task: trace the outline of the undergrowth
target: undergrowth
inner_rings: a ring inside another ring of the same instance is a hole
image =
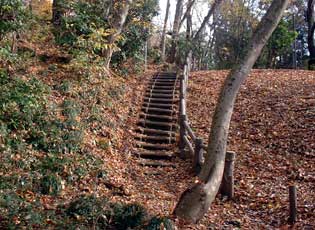
[[[115,146],[119,144],[119,138],[115,133],[126,118],[120,114],[119,119],[115,118],[121,112],[115,104],[123,101],[126,90],[125,78],[107,76],[101,59],[83,49],[64,47],[62,50],[55,46],[50,26],[46,24],[34,23],[35,27],[29,26],[32,31],[32,36],[20,35],[24,42],[17,44],[16,51],[10,49],[11,42],[9,36],[0,41],[0,199],[0,229],[115,229],[119,230],[130,229],[160,229],[159,218],[150,220],[145,208],[137,204],[110,203],[110,197],[107,198],[81,194],[96,194],[94,187],[97,180],[108,180],[108,172],[103,160],[104,154],[110,154]],[[66,55],[67,62],[62,63],[63,55]]]

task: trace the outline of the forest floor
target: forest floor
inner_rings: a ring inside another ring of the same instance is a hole
[[[212,205],[211,209],[198,225],[185,225],[177,223],[178,229],[290,229],[315,229],[315,223],[315,90],[315,73],[309,71],[277,70],[254,70],[242,88],[237,101],[231,124],[228,145],[228,149],[237,152],[235,167],[235,198],[230,202],[219,196]],[[176,168],[166,171],[161,169],[159,175],[146,175],[146,168],[135,165],[131,166],[132,172],[125,175],[124,180],[130,179],[121,183],[129,185],[133,195],[126,199],[139,202],[147,207],[154,214],[167,215],[171,213],[182,191],[186,188],[196,179],[191,176],[189,163],[175,158]],[[220,88],[229,71],[192,72],[188,89],[188,117],[195,132],[207,142],[207,137],[210,130],[211,119]],[[288,186],[295,183],[298,193],[298,222],[293,226],[287,225],[288,219]]]
[[[133,130],[136,126],[147,81],[160,67],[151,66],[146,73],[123,76],[105,74],[103,66],[82,62],[79,58],[67,61],[67,54],[53,44],[51,35],[47,33],[41,43],[35,40],[20,46],[23,56],[17,65],[8,68],[14,78],[30,81],[34,77],[49,87],[46,108],[55,108],[51,114],[57,118],[60,124],[76,124],[63,132],[70,134],[77,134],[83,138],[61,139],[68,136],[52,136],[59,141],[52,142],[63,147],[65,142],[78,151],[64,149],[60,152],[54,153],[35,148],[33,144],[20,144],[17,151],[6,150],[1,154],[0,169],[0,212],[4,202],[8,208],[4,209],[9,215],[0,216],[0,228],[10,223],[17,227],[32,226],[36,229],[56,229],[59,225],[68,226],[90,225],[80,217],[73,218],[65,216],[61,207],[83,195],[93,195],[99,197],[107,197],[111,202],[138,203],[144,206],[151,215],[167,216],[172,213],[181,193],[197,179],[192,176],[191,162],[173,158],[174,168],[157,168],[153,174],[149,168],[138,165],[138,158],[133,154],[134,146]],[[237,153],[235,175],[236,183],[234,201],[226,201],[220,197],[215,200],[206,216],[196,225],[185,225],[175,220],[179,230],[192,229],[287,229],[288,207],[288,185],[295,183],[298,189],[298,221],[294,227],[298,229],[315,229],[315,73],[308,71],[276,70],[254,70],[242,89],[237,101],[231,124],[228,147]],[[188,94],[188,116],[194,129],[206,142],[210,127],[211,118],[220,87],[228,71],[206,71],[191,73]],[[59,195],[43,194],[40,190],[40,182],[47,173],[57,175],[62,181]],[[12,138],[29,132],[26,128],[23,132],[12,131]],[[1,148],[4,146],[0,139]],[[2,197],[6,197],[5,203]]]

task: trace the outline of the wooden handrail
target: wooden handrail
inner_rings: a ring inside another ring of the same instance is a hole
[[[184,122],[184,126],[192,140],[195,142],[196,138],[196,136],[190,126],[187,120],[185,121]]]
[[[183,72],[180,76],[180,115],[179,119],[180,135],[180,140],[179,145],[181,157],[186,158],[185,147],[188,147],[189,152],[192,159],[193,159],[192,164],[195,175],[199,174],[202,166],[204,163],[204,152],[207,152],[207,145],[204,144],[203,139],[197,136],[193,131],[191,127],[186,113],[187,108],[186,103],[187,90],[188,80],[190,69],[191,51],[186,58],[184,67]],[[228,197],[232,198],[234,189],[233,181],[232,179],[231,181],[225,182],[225,186],[229,189]],[[224,174],[225,175],[227,171],[228,175],[232,174],[230,169],[229,171],[225,169]],[[226,157],[230,155],[228,151]],[[292,214],[292,219],[294,219],[294,214]],[[223,185],[221,185],[224,191]]]
[[[187,136],[185,134],[184,139],[184,141],[186,145],[187,145],[192,156],[194,156],[195,152],[191,142],[189,140]]]
[[[188,148],[190,155],[193,159],[193,167],[196,174],[198,174],[201,168],[202,163],[203,159],[203,154],[205,147],[201,138],[198,138],[196,134],[193,131],[189,123],[186,112],[187,112],[186,101],[188,81],[190,71],[191,57],[191,53],[190,51],[185,60],[185,63],[182,74],[180,76],[180,104],[179,102],[180,110],[180,117],[179,121],[180,125],[180,141],[179,145],[181,156],[186,159],[185,147],[189,147]]]

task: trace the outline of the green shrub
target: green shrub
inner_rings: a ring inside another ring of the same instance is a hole
[[[97,229],[112,229],[121,230],[132,229],[136,227],[140,227],[143,221],[146,216],[146,212],[144,208],[137,204],[131,204],[125,205],[118,203],[113,204],[109,203],[107,199],[103,197],[98,198],[92,195],[90,196],[82,196],[70,203],[65,212],[67,215],[76,220],[79,220],[87,226],[91,226],[91,224],[96,224]]]
[[[62,182],[60,177],[56,174],[47,174],[49,175],[45,175],[41,180],[40,184],[41,192],[42,194],[51,195],[57,195],[61,192],[62,188]]]
[[[92,224],[96,224],[97,229],[106,229],[107,226],[109,226],[109,220],[112,212],[106,211],[108,206],[108,201],[105,197],[98,198],[92,195],[89,196],[82,196],[70,203],[67,209],[66,210],[66,214],[76,220],[79,220],[84,223],[88,226],[91,226]]]
[[[49,94],[49,88],[40,81],[36,79],[24,80],[9,76],[5,71],[0,71],[0,143],[3,143],[1,149],[15,152],[24,150],[27,145],[31,145],[36,149],[42,150],[55,153],[64,152],[75,152],[80,150],[84,133],[82,125],[76,118],[80,112],[80,107],[73,101],[65,101],[63,114],[67,117],[64,121],[56,118],[57,114],[47,103],[47,98]]]
[[[60,28],[58,28],[54,31],[56,40],[57,43],[63,45],[73,45],[77,40],[79,36],[84,35],[88,35],[92,33],[92,28],[98,28],[105,25],[105,18],[101,17],[102,13],[102,8],[105,4],[101,2],[97,2],[93,4],[83,1],[78,1],[72,2],[70,1],[66,3],[65,2],[63,7],[69,9],[67,10],[73,12],[68,15],[64,15],[62,18]]]
[[[4,35],[10,32],[16,32],[23,28],[23,26],[27,19],[27,12],[26,8],[25,8],[22,0],[1,0],[0,3],[0,40],[2,39]]]
[[[0,123],[2,140],[7,149],[17,150],[22,146],[24,146],[26,141],[31,135],[34,129],[38,129],[38,125],[43,122],[47,114],[46,112],[46,97],[49,91],[45,85],[36,79],[32,79],[28,81],[25,81],[18,78],[9,77],[9,75],[3,72],[0,75]]]
[[[68,164],[70,160],[63,156],[59,156],[54,154],[50,155],[49,155],[42,160],[39,167],[42,172],[45,173],[61,173],[64,169],[66,164]]]
[[[166,217],[153,217],[150,221],[148,225],[145,228],[145,230],[160,230],[162,225],[164,227],[163,229],[167,230],[171,230],[175,229],[173,227],[172,221]]]
[[[65,100],[63,104],[63,115],[72,120],[74,119],[80,114],[81,110],[80,105],[79,107],[78,103],[73,100]]]
[[[129,228],[133,228],[138,226],[141,225],[146,215],[146,211],[141,205],[135,204],[129,204],[127,205],[116,205],[114,208],[114,223],[115,227],[119,230],[125,230]]]

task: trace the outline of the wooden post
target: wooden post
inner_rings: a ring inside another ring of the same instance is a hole
[[[221,184],[220,191],[221,194],[228,197],[228,199],[232,199],[234,196],[234,174],[233,176],[234,166],[235,156],[236,156],[235,152],[229,151],[226,154],[225,163],[224,172]]]
[[[290,187],[289,185],[289,223],[294,224],[296,222],[297,216],[297,190],[295,185],[291,185]]]
[[[187,133],[187,131],[186,131],[184,123],[186,120],[187,119],[186,114],[184,115],[180,115],[180,141],[179,145],[180,153],[180,157],[184,159],[186,158],[185,149],[186,143],[185,145],[184,137]]]
[[[147,66],[148,52],[148,40],[145,41],[144,50],[144,71],[147,71]]]
[[[187,133],[186,129],[185,128],[185,124],[184,124],[187,119],[186,113],[185,94],[184,76],[183,74],[180,78],[180,106],[179,104],[180,110],[179,124],[180,126],[180,139],[179,141],[180,157],[184,159],[186,158],[185,149],[185,145],[184,137]]]
[[[203,140],[200,138],[196,138],[195,143],[195,147],[193,163],[193,169],[196,175],[198,175],[200,172],[202,166],[203,156]]]

